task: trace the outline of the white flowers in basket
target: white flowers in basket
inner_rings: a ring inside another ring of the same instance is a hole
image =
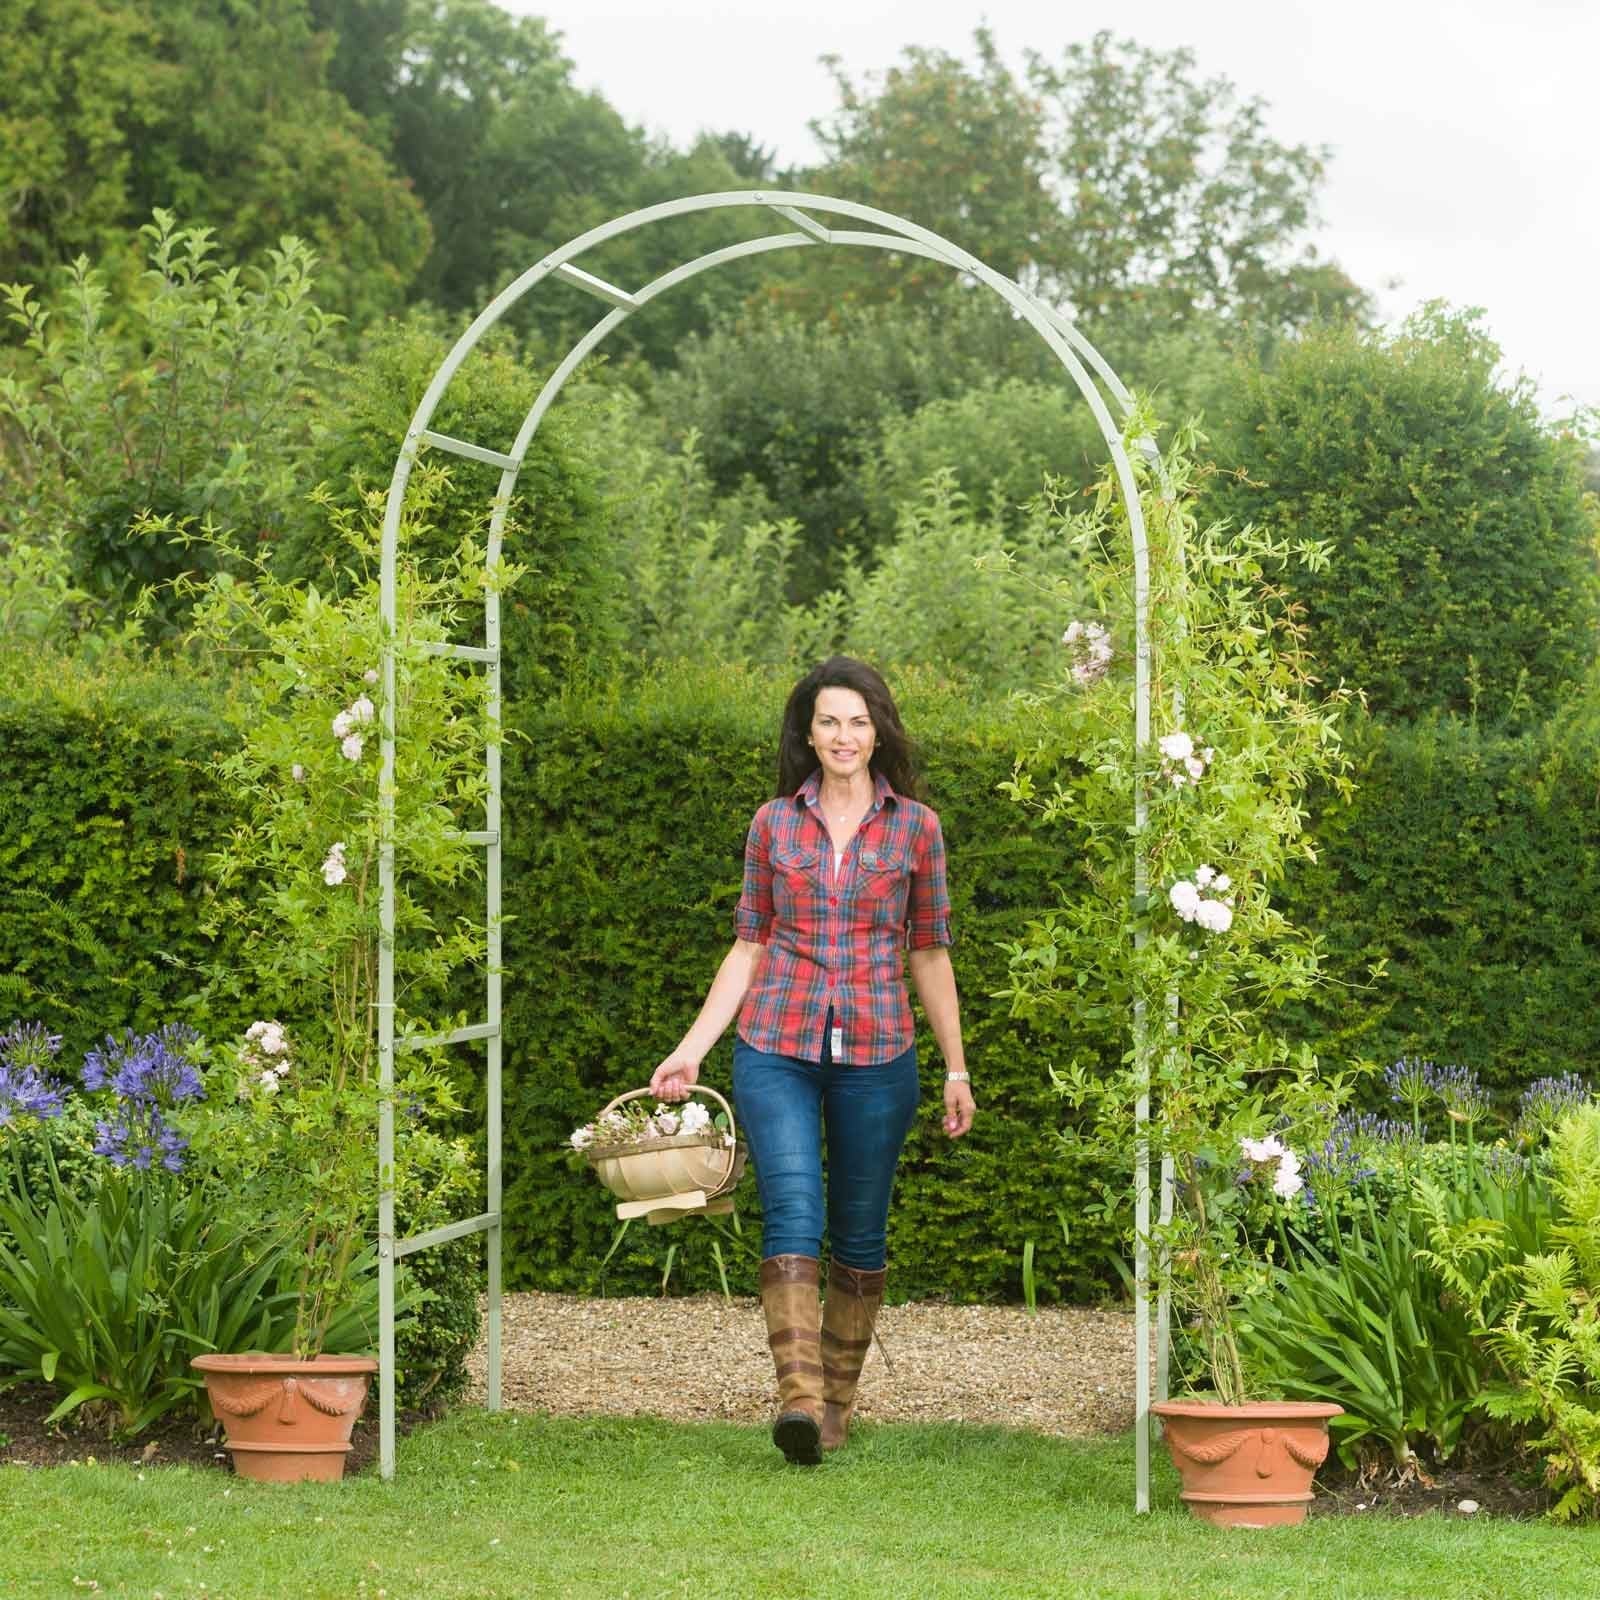
[[[594,1148],[615,1149],[657,1139],[684,1136],[711,1136],[717,1132],[711,1112],[703,1103],[690,1101],[679,1106],[658,1104],[651,1112],[641,1103],[610,1108],[571,1133],[568,1142],[574,1151],[587,1152]],[[732,1144],[733,1135],[723,1130],[720,1134],[721,1143]]]

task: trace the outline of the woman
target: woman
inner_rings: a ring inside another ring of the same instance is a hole
[[[950,945],[943,841],[937,814],[917,800],[910,745],[883,677],[860,661],[834,656],[805,675],[790,693],[781,725],[776,797],[761,807],[749,828],[735,940],[692,1027],[652,1076],[650,1089],[665,1101],[685,1099],[707,1053],[737,1017],[732,1094],[753,1157],[764,1218],[761,1294],[780,1392],[773,1439],[789,1461],[811,1466],[845,1441],[860,1372],[883,1295],[887,1214],[898,1155],[914,1119],[919,1085],[912,1018],[903,980],[907,949],[913,983],[946,1063],[944,1128],[952,1139],[969,1131],[975,1108],[964,1060]],[[819,1313],[819,1252],[825,1228],[831,1255],[826,1304]],[[821,1124],[826,1136],[828,1183],[824,1199]]]

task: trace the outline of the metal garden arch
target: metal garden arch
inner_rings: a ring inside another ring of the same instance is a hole
[[[637,210],[590,230],[541,259],[510,284],[481,312],[443,361],[413,415],[391,478],[382,533],[381,622],[387,640],[395,631],[397,545],[408,482],[419,452],[431,447],[501,469],[487,534],[486,563],[491,570],[499,561],[507,511],[525,454],[547,411],[581,363],[633,312],[706,270],[772,251],[820,246],[859,247],[925,257],[967,274],[1001,297],[1048,345],[1092,411],[1110,453],[1128,516],[1134,557],[1135,743],[1141,753],[1150,745],[1149,569],[1145,524],[1133,472],[1112,408],[1126,418],[1132,399],[1111,368],[1068,318],[951,242],[898,216],[841,199],[795,192],[751,190],[691,196]],[[487,1406],[501,1407],[501,775],[498,743],[486,748],[487,803],[483,829],[466,836],[486,849],[486,1020],[430,1039],[401,1041],[398,1049],[481,1040],[486,1044],[486,1212],[409,1238],[395,1239],[393,1074],[395,1053],[394,964],[396,863],[394,846],[395,658],[387,643],[382,665],[379,1035],[380,1472],[385,1479],[394,1473],[394,1323],[396,1262],[407,1254],[472,1233],[486,1234],[488,1287]],[[611,307],[573,347],[544,385],[507,450],[430,431],[429,422],[451,379],[488,329],[543,280],[552,276],[580,288]],[[766,209],[791,230],[741,242],[691,259],[632,292],[593,276],[573,263],[588,250],[620,235],[674,217],[733,207]],[[1150,1389],[1149,1244],[1151,1200],[1147,1089],[1135,1110],[1141,1130],[1136,1153],[1136,1510],[1149,1510]],[[488,714],[496,725],[501,715],[499,596],[486,585],[483,647],[437,643],[431,650],[486,667]],[[1158,1307],[1156,1391],[1166,1396],[1167,1307],[1164,1294]],[[1137,1007],[1132,1026],[1148,1086],[1149,1066],[1147,1021]],[[1172,1184],[1170,1162],[1162,1161],[1162,1212],[1170,1215]],[[1158,470],[1161,461],[1153,440],[1144,437],[1134,445]],[[868,228],[831,229],[811,213],[842,218]],[[1136,852],[1135,897],[1146,892],[1142,852]],[[1135,829],[1146,825],[1145,798],[1136,787]]]

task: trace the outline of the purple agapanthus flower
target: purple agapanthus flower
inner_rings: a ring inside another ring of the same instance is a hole
[[[63,1091],[57,1082],[32,1066],[18,1067],[0,1066],[0,1126],[11,1125],[22,1117],[45,1119],[59,1116],[63,1107]]]
[[[201,1036],[188,1024],[172,1023],[150,1034],[139,1036],[127,1029],[120,1041],[108,1034],[103,1049],[90,1051],[85,1058],[83,1081],[86,1090],[112,1089],[121,1099],[139,1105],[169,1109],[186,1101],[205,1098],[203,1083],[190,1055]]]
[[[1430,1098],[1434,1091],[1437,1069],[1433,1062],[1414,1058],[1400,1058],[1384,1072],[1384,1080],[1389,1089],[1392,1102],[1410,1107],[1414,1112]]]
[[[125,1101],[115,1118],[97,1122],[94,1152],[106,1158],[116,1167],[147,1171],[158,1163],[170,1172],[182,1172],[189,1141],[167,1124],[157,1107]]]
[[[1434,1092],[1453,1120],[1470,1124],[1480,1121],[1488,1114],[1490,1106],[1475,1070],[1462,1066],[1455,1065],[1435,1069],[1432,1085]]]
[[[1519,1113],[1519,1127],[1527,1136],[1536,1137],[1588,1101],[1591,1097],[1588,1083],[1576,1073],[1568,1072],[1558,1077],[1550,1076],[1539,1079],[1528,1085],[1520,1097]]]
[[[36,1022],[24,1023],[15,1019],[10,1028],[0,1033],[0,1064],[18,1070],[29,1068],[42,1071],[50,1066],[59,1052],[62,1036],[50,1034],[44,1025]]]

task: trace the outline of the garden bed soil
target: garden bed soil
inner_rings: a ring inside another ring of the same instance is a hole
[[[143,1468],[180,1465],[231,1470],[231,1458],[221,1442],[221,1430],[203,1427],[191,1417],[159,1420],[129,1444],[115,1443],[94,1415],[51,1425],[44,1421],[62,1398],[60,1391],[41,1384],[24,1384],[0,1392],[0,1468],[8,1464],[39,1467],[93,1463],[120,1463]],[[375,1395],[369,1399],[368,1413],[355,1427],[346,1473],[359,1472],[375,1462],[379,1451]],[[404,1413],[396,1422],[401,1434],[432,1418],[428,1413]]]
[[[1016,1427],[1059,1436],[1099,1436],[1124,1432],[1133,1424],[1133,1319],[1122,1309],[967,1306],[927,1303],[883,1307],[878,1327],[888,1359],[876,1347],[868,1355],[856,1414],[865,1422],[948,1421]],[[759,1300],[748,1298],[595,1299],[522,1292],[505,1296],[503,1316],[503,1402],[512,1410],[561,1416],[653,1416],[684,1422],[718,1420],[757,1424],[770,1419],[774,1385]],[[39,1466],[114,1461],[143,1466],[182,1465],[232,1470],[220,1438],[188,1421],[159,1422],[131,1445],[115,1445],[89,1425],[47,1428],[43,1421],[60,1396],[40,1384],[0,1392],[0,1462]],[[1335,1467],[1323,1475],[1312,1515],[1413,1516],[1431,1512],[1461,1517],[1460,1501],[1477,1502],[1477,1515],[1532,1517],[1545,1509],[1549,1497],[1506,1470],[1462,1469],[1399,1485],[1372,1486]],[[376,1396],[354,1434],[347,1471],[360,1472],[377,1461]],[[481,1340],[469,1363],[472,1381],[464,1403],[483,1402],[484,1352]],[[419,1413],[398,1419],[401,1433],[429,1419]]]

